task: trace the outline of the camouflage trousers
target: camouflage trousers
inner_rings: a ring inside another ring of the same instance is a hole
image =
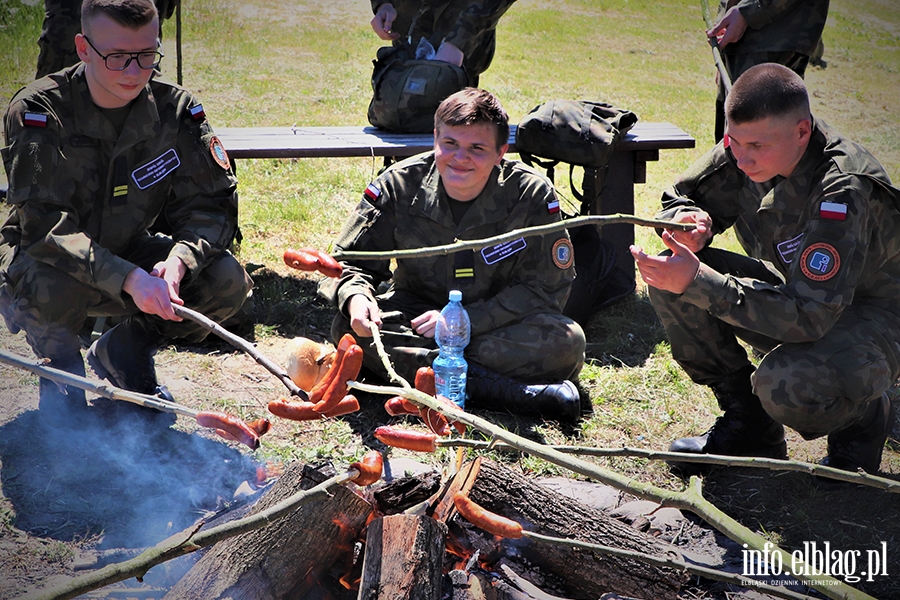
[[[125,316],[140,313],[128,294],[115,299],[51,266],[33,259],[22,252],[17,252],[4,274],[4,283],[0,287],[0,309],[11,331],[24,330],[27,341],[36,355],[53,361],[70,362],[80,355],[79,333],[89,317],[106,316]],[[188,274],[182,282],[179,294],[187,306],[219,323],[238,312],[248,296],[253,283],[238,261],[229,252],[222,252],[192,280]],[[171,238],[158,234],[141,241],[123,257],[149,272],[156,263],[165,259],[174,243]],[[161,345],[165,339],[178,339],[190,342],[201,342],[208,334],[207,330],[191,321],[168,321],[152,315],[143,315],[146,321],[159,336]]]
[[[553,382],[576,377],[584,363],[585,339],[584,332],[577,323],[565,316],[556,314],[537,314],[481,335],[473,336],[465,350],[465,356],[468,361],[527,383]],[[381,337],[396,372],[412,383],[417,368],[431,365],[438,352],[435,340],[417,334],[410,325],[410,319],[427,311],[416,309],[379,298],[379,306],[383,313]],[[338,312],[332,324],[332,336],[336,343],[345,333],[352,333],[364,350],[364,366],[386,380],[387,373],[371,339],[362,338],[351,331],[349,320]]]
[[[782,52],[763,52],[736,54],[722,54],[723,61],[733,83],[739,76],[752,67],[760,64],[770,62],[780,64],[787,67],[803,78],[809,62],[809,56],[793,51],[784,51]],[[719,141],[723,138],[725,125],[724,104],[726,95],[724,85],[720,80],[718,87],[716,103],[715,140]]]
[[[650,288],[650,299],[667,333],[675,359],[696,383],[706,385],[714,384],[749,364],[747,352],[738,340],[743,340],[763,356],[753,376],[753,388],[767,413],[775,420],[796,430],[809,439],[835,432],[859,420],[872,400],[879,398],[900,376],[900,319],[877,307],[858,305],[847,306],[831,330],[818,340],[799,343],[785,343],[729,324],[673,294]],[[709,247],[697,254],[701,261],[721,273],[762,280],[774,285],[783,283],[781,275],[761,260]]]

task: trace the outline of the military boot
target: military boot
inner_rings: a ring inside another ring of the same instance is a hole
[[[571,423],[577,421],[581,415],[580,395],[575,385],[567,380],[558,383],[540,384],[526,384],[493,371],[475,363],[469,363],[467,378],[467,406],[488,410],[503,411],[524,416],[536,416]]]
[[[710,386],[724,413],[707,432],[699,436],[677,439],[669,447],[669,452],[699,453],[738,456],[753,456],[780,459],[787,459],[786,445],[783,426],[771,418],[763,409],[759,399],[752,391],[750,376],[754,370],[753,366],[748,366]],[[669,462],[670,466],[686,473],[703,471],[702,467],[698,464]]]
[[[39,378],[39,415],[42,422],[55,429],[70,428],[78,428],[85,423],[88,413],[85,392],[81,389],[45,378]],[[85,367],[81,355],[77,354],[66,359],[53,359],[48,366],[79,376],[85,377]]]
[[[895,411],[887,392],[879,398],[871,402],[862,419],[848,427],[828,435],[827,442],[828,454],[819,464],[839,469],[855,472],[860,468],[869,473],[878,473],[884,445],[895,419]]]
[[[160,345],[160,337],[146,322],[143,318],[131,316],[109,330],[93,343],[87,352],[87,360],[98,377],[107,380],[115,386],[126,390],[159,397],[164,400],[175,401],[167,387],[158,384],[153,358],[154,353]],[[124,411],[138,412],[159,417],[161,413],[157,410],[129,404],[118,408]],[[174,422],[175,414],[168,414],[164,420]]]

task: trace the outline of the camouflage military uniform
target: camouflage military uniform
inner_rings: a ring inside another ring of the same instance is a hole
[[[815,52],[827,19],[829,0],[721,0],[717,19],[733,6],[737,5],[748,27],[741,39],[726,46],[722,51],[723,60],[733,82],[744,72],[755,65],[770,62],[784,65],[803,77],[811,55]],[[724,86],[720,83],[717,100],[716,141],[721,140],[724,129]]]
[[[747,366],[748,358],[737,337],[765,354],[754,376],[753,387],[768,415],[810,438],[831,433],[859,419],[870,401],[880,397],[900,375],[900,191],[892,187],[884,168],[865,150],[833,133],[816,119],[809,147],[789,179],[779,177],[765,184],[755,184],[740,172],[722,143],[694,165],[664,196],[661,217],[668,219],[697,207],[711,214],[715,234],[733,226],[748,257],[708,247],[697,254],[714,272],[703,270],[682,296],[651,289],[651,299],[671,340],[673,355],[695,382],[709,385]]]
[[[40,78],[73,65],[80,60],[75,49],[74,36],[81,32],[81,10],[82,0],[45,0],[45,17],[41,34],[38,40],[40,51],[38,59],[36,78]],[[160,16],[160,20],[171,17],[179,0],[156,0],[155,4]]]
[[[9,182],[10,216],[0,230],[0,308],[11,330],[22,329],[36,355],[69,364],[80,350],[77,334],[88,316],[137,313],[138,309],[122,287],[126,276],[138,266],[148,270],[171,255],[179,257],[188,268],[179,293],[187,305],[220,322],[238,311],[252,283],[237,260],[226,250],[233,238],[237,219],[236,182],[226,155],[195,98],[183,89],[153,78],[134,102],[120,135],[91,99],[82,63],[32,83],[15,95],[5,115],[6,145],[1,151]],[[158,335],[200,341],[207,333],[193,322],[175,322],[147,316]],[[147,232],[160,217],[173,232],[171,237]]]
[[[479,75],[487,70],[494,56],[496,35],[495,30],[499,20],[515,0],[432,0],[424,2],[409,0],[372,0],[373,13],[382,4],[391,3],[397,12],[397,17],[391,29],[402,37],[394,42],[394,46],[406,44],[411,25],[415,18],[415,25],[412,29],[411,42],[414,49],[421,38],[426,38],[436,50],[443,41],[449,42],[461,50],[465,56],[463,64],[469,77],[469,85],[477,87]]]
[[[440,310],[447,302],[449,289],[460,289],[472,326],[472,339],[465,352],[467,359],[500,373],[526,381],[555,381],[577,375],[584,361],[584,335],[578,324],[560,314],[575,274],[568,235],[563,231],[540,237],[524,238],[480,251],[461,251],[452,255],[398,260],[396,269],[391,273],[389,260],[348,262],[340,280],[325,280],[319,291],[339,308],[332,332],[336,340],[350,329],[346,313],[347,302],[354,293],[373,297],[380,283],[393,279],[390,289],[376,299],[382,312],[400,311],[398,319],[385,318],[382,335],[398,373],[410,378],[419,366],[429,365],[437,353],[434,340],[417,335],[409,326],[409,320],[430,310]],[[555,222],[560,220],[554,191],[545,179],[517,161],[502,160],[478,198],[474,199],[459,224],[455,226],[432,154],[427,153],[392,166],[370,186],[336,241],[338,250],[377,251],[417,248],[451,243],[456,239],[482,239],[519,228]],[[381,362],[369,344],[363,344],[366,354],[365,365],[382,374]]]

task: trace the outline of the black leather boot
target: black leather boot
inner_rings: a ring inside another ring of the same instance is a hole
[[[855,472],[860,468],[869,473],[878,473],[884,445],[894,423],[895,413],[889,396],[886,392],[879,398],[871,402],[864,416],[856,423],[839,431],[828,435],[828,455],[820,461],[820,464],[839,469]]]
[[[175,401],[167,388],[158,384],[154,365],[153,356],[160,344],[160,337],[146,322],[143,318],[132,316],[110,329],[92,344],[87,353],[87,361],[98,376],[123,389],[149,395],[153,395],[169,401]],[[118,408],[123,410],[157,416],[164,414],[154,409],[129,404]],[[166,421],[175,422],[175,414],[166,414]]]
[[[41,377],[39,383],[40,394],[39,399],[39,415],[42,422],[55,429],[72,428],[77,428],[85,424],[88,413],[88,409],[84,390]],[[67,359],[53,359],[48,366],[79,376],[84,377],[86,372],[80,353]]]
[[[751,456],[781,459],[787,459],[786,445],[783,426],[771,418],[763,409],[759,399],[752,391],[750,376],[754,370],[754,366],[748,366],[710,386],[724,413],[707,432],[699,436],[677,439],[669,446],[669,451],[674,452],[714,454],[737,456]],[[670,466],[685,472],[703,471],[703,465],[669,462]]]
[[[542,384],[526,384],[493,371],[474,363],[469,363],[467,379],[467,407],[506,412],[524,416],[534,416],[571,423],[577,421],[581,415],[580,395],[573,382],[566,380],[558,383]]]

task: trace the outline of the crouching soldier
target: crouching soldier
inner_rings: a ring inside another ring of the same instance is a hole
[[[227,251],[235,233],[237,213],[236,183],[225,150],[212,132],[200,104],[187,91],[154,78],[160,60],[158,15],[152,0],[85,0],[82,7],[83,32],[75,38],[81,63],[33,82],[15,95],[5,114],[6,147],[2,151],[9,182],[10,215],[0,231],[0,309],[11,331],[23,330],[34,353],[52,366],[79,375],[86,374],[78,334],[88,317],[102,315],[127,316],[95,342],[86,356],[96,373],[118,387],[172,399],[157,382],[152,355],[167,338],[199,342],[208,332],[176,316],[172,304],[189,306],[221,322],[241,309],[252,283],[239,262]],[[40,412],[63,425],[86,408],[84,391],[40,379]],[[171,235],[149,232],[158,220],[164,221]]]
[[[451,289],[460,289],[472,326],[471,341],[464,352],[469,365],[466,405],[573,422],[580,416],[580,397],[572,381],[583,366],[585,341],[581,327],[561,313],[575,274],[570,241],[565,231],[523,239],[477,252],[461,251],[451,255],[400,259],[392,273],[390,260],[346,261],[341,279],[324,281],[319,291],[339,308],[331,330],[335,340],[350,330],[359,338],[371,338],[370,324],[377,325],[397,373],[411,380],[418,367],[430,365],[437,353],[434,335],[438,317]],[[526,166],[504,158],[509,134],[508,116],[494,95],[471,87],[448,97],[435,112],[435,150],[394,164],[369,186],[336,242],[337,249],[348,251],[392,251],[452,243],[455,239],[481,239],[525,227],[559,222],[558,201],[550,182]],[[385,370],[372,345],[365,343],[365,367],[386,377]],[[376,296],[379,284],[391,280],[390,290]]]

